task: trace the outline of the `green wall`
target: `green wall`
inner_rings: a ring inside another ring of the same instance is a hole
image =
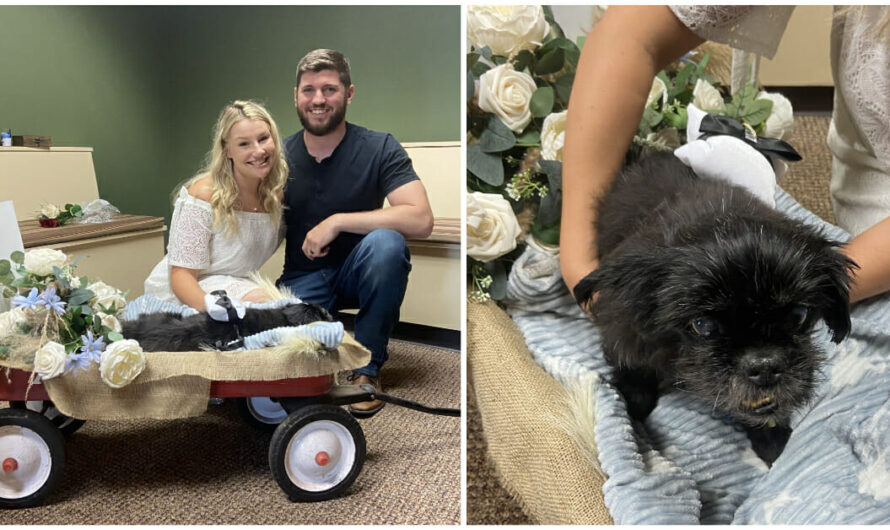
[[[170,193],[175,185],[198,170],[210,145],[211,129],[222,106],[230,100],[249,98],[266,103],[284,137],[301,128],[292,103],[296,61],[309,50],[322,47],[336,48],[350,58],[356,93],[346,119],[369,128],[390,132],[401,142],[460,140],[460,7],[456,6],[252,6],[0,6],[0,35],[5,46],[0,56],[0,128],[19,134],[49,135],[56,146],[91,146],[101,196],[128,213],[171,217]]]

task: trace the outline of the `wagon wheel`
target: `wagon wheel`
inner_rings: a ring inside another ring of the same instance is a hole
[[[264,431],[271,432],[288,416],[287,412],[279,402],[275,401],[268,397],[252,396],[253,397],[238,398],[237,403],[238,412],[246,422],[254,427]]]
[[[52,401],[46,400],[36,400],[34,401],[10,401],[10,407],[18,409],[27,409],[43,415],[49,419],[65,436],[69,436],[85,424],[85,420],[74,419],[63,414],[56,408]]]
[[[30,410],[9,408],[0,410],[0,508],[22,508],[40,505],[55,487],[61,478],[64,464],[64,438],[58,428],[45,416]]]
[[[316,501],[327,500],[338,496],[352,484],[361,470],[366,456],[366,442],[359,423],[344,409],[331,405],[309,405],[292,412],[276,429],[272,436],[269,449],[269,458],[272,474],[279,485],[292,501]]]

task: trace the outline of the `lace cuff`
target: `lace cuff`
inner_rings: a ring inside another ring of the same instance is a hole
[[[704,39],[728,45],[734,48],[752,52],[772,60],[795,6],[771,6],[761,5],[757,6],[731,5],[684,5],[669,7],[679,20],[698,36]]]
[[[193,269],[206,269],[210,264],[210,243],[212,236],[212,216],[210,205],[190,195],[183,188],[176,203],[171,221],[171,227],[168,248],[168,264]]]

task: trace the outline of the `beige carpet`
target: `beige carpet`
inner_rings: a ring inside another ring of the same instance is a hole
[[[290,503],[272,477],[268,467],[268,446],[271,435],[254,430],[239,418],[234,401],[228,400],[200,417],[168,421],[88,422],[67,441],[64,477],[44,507],[0,512],[1,524],[266,524],[273,525],[320,524],[460,524],[460,418],[429,415],[390,405],[374,417],[360,422],[367,441],[367,459],[358,478],[343,497],[319,503]],[[457,352],[399,341],[390,341],[390,360],[382,373],[386,392],[433,406],[460,407],[460,356]]]
[[[486,457],[486,446],[481,420],[472,395],[468,395],[467,446],[467,524],[534,524],[533,520],[523,513],[519,505],[500,484],[495,470]],[[789,171],[779,182],[780,186],[797,199],[803,206],[829,222],[834,222],[828,191],[831,167],[831,155],[826,144],[829,116],[809,116],[795,117],[795,132],[790,142],[802,155],[803,161],[790,164]]]

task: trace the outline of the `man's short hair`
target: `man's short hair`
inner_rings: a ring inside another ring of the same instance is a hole
[[[329,49],[316,49],[306,54],[298,63],[296,73],[296,86],[299,87],[300,80],[303,73],[308,71],[317,72],[325,70],[335,70],[339,75],[339,79],[347,90],[351,84],[349,61],[343,54],[335,50]]]

